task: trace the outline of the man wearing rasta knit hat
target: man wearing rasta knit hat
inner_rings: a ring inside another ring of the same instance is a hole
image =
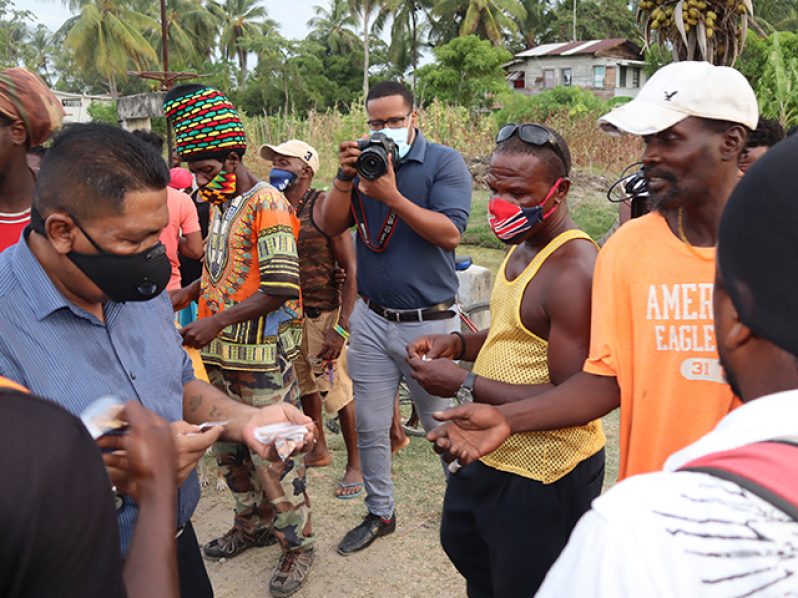
[[[302,331],[298,258],[296,244],[299,224],[287,199],[273,187],[259,180],[243,165],[242,158],[247,149],[244,128],[235,108],[220,91],[194,84],[178,86],[165,95],[163,110],[175,129],[177,151],[195,176],[201,198],[212,204],[208,239],[201,280],[173,293],[173,306],[178,310],[199,299],[199,319],[181,330],[185,345],[200,349],[210,382],[239,402],[259,406],[285,401],[298,402],[299,389],[292,363],[300,349]],[[213,448],[236,502],[233,529],[203,547],[208,558],[231,558],[253,546],[263,546],[279,541],[284,553],[270,581],[270,592],[276,596],[287,596],[298,590],[306,578],[313,559],[313,536],[304,465],[301,454],[280,463],[266,463],[241,444],[219,443]]]

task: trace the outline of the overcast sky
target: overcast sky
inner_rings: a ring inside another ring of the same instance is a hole
[[[278,22],[283,36],[290,39],[299,39],[304,38],[308,30],[306,23],[313,15],[313,5],[327,5],[327,0],[261,0],[261,4],[266,7],[269,17]],[[35,14],[38,20],[52,30],[56,30],[70,15],[70,11],[66,9],[60,0],[11,0],[18,8],[28,10]]]

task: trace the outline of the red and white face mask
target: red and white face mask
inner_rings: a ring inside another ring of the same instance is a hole
[[[515,244],[521,242],[528,232],[536,225],[548,218],[556,210],[556,204],[547,212],[543,213],[543,207],[546,203],[556,192],[564,178],[558,178],[541,203],[531,207],[523,207],[497,197],[490,198],[488,209],[488,223],[493,233],[503,242],[509,244]]]

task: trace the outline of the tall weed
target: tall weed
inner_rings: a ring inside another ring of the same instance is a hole
[[[257,148],[264,143],[277,144],[292,138],[302,139],[317,149],[321,159],[321,168],[316,177],[317,187],[328,187],[338,168],[338,146],[342,141],[360,138],[367,130],[367,117],[362,104],[356,102],[348,113],[332,110],[310,113],[305,119],[289,113],[265,116],[243,117],[251,149],[247,163],[260,177],[268,175],[269,165],[257,156]],[[628,164],[639,159],[641,148],[639,139],[631,137],[614,137],[601,132],[595,122],[599,111],[594,104],[589,109],[573,111],[573,106],[553,106],[548,109],[543,122],[561,133],[570,146],[574,167],[612,175],[619,172]],[[465,109],[434,102],[429,106],[419,110],[419,127],[428,139],[451,146],[461,153],[467,161],[487,156],[493,149],[498,120],[503,114],[494,115],[489,113],[474,115]],[[536,114],[513,113],[519,122],[539,120]]]

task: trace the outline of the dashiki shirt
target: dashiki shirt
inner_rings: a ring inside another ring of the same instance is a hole
[[[273,371],[279,368],[279,355],[291,362],[298,354],[301,346],[302,324],[299,271],[296,243],[299,230],[299,223],[288,201],[274,187],[262,182],[249,191],[223,204],[212,206],[199,303],[199,317],[208,317],[242,302],[256,292],[287,298],[278,309],[254,319],[226,327],[201,353],[204,362],[224,369],[254,371]]]

